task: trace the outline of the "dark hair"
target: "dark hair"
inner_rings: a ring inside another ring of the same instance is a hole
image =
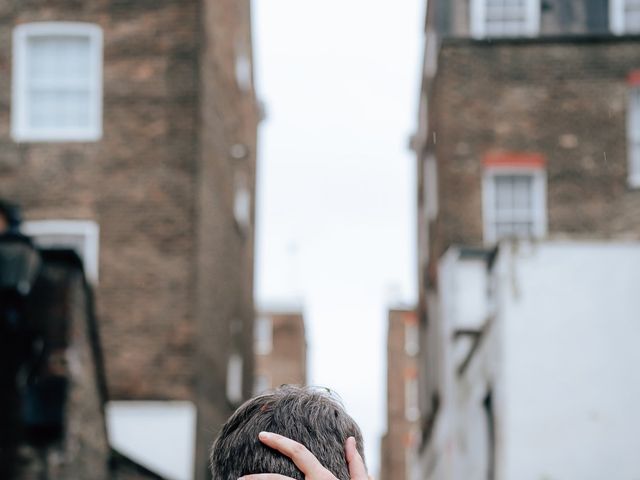
[[[292,439],[302,444],[313,453],[323,466],[333,473],[340,480],[349,480],[349,472],[345,457],[344,446],[348,437],[355,437],[358,450],[364,459],[362,434],[356,423],[346,412],[339,400],[329,390],[307,387],[284,386],[246,401],[232,416],[223,427],[212,448],[211,455],[211,468],[214,480],[235,480],[244,475],[259,473],[271,473],[283,475],[299,480],[304,480],[304,476],[289,458],[263,445],[257,438],[260,431],[274,432]]]

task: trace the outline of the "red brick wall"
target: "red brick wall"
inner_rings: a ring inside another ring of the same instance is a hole
[[[405,480],[409,478],[409,468],[407,460],[418,439],[416,435],[416,428],[419,422],[408,419],[406,410],[405,383],[410,377],[416,378],[418,356],[409,354],[406,350],[405,339],[406,328],[413,325],[417,327],[417,317],[415,312],[411,310],[390,310],[389,315],[387,341],[387,431],[382,440],[381,451],[381,457],[380,480]]]
[[[432,260],[452,243],[481,244],[483,239],[481,201],[482,158],[488,151],[538,152],[547,160],[548,220],[550,235],[569,234],[575,236],[604,237],[631,232],[640,236],[640,192],[627,188],[626,116],[627,74],[640,66],[640,42],[636,39],[610,39],[597,40],[472,42],[467,40],[450,40],[443,43],[439,58],[439,71],[431,91],[426,92],[430,101],[430,127],[427,149],[435,152],[438,162],[440,210],[438,220],[431,226]],[[575,144],[562,139],[575,138]]]
[[[234,350],[244,355],[244,395],[249,396],[252,384],[253,282],[253,209],[249,229],[239,228],[233,214],[235,179],[242,174],[254,194],[258,114],[253,90],[242,91],[235,79],[235,59],[241,44],[251,56],[250,0],[57,0],[53,2],[26,1],[0,3],[0,194],[23,205],[27,219],[90,219],[100,225],[100,280],[96,295],[110,391],[116,399],[188,399],[198,403],[197,478],[207,478],[207,450],[219,427],[233,409],[225,395],[227,360]],[[104,35],[104,92],[103,139],[90,143],[14,143],[10,136],[11,33],[18,23],[43,20],[92,22],[101,25]],[[236,143],[246,146],[246,158],[234,159],[229,152]]]
[[[102,141],[87,143],[14,143],[9,134],[10,88],[2,88],[0,96],[0,182],[2,195],[23,204],[27,219],[92,219],[101,226],[100,281],[97,294],[98,313],[103,333],[111,393],[116,398],[190,398],[193,373],[187,358],[192,347],[192,300],[194,207],[197,125],[197,6],[195,2],[160,2],[153,6],[144,2],[88,2],[60,1],[47,8],[40,2],[23,2],[1,19],[0,32],[4,47],[0,49],[0,77],[8,83],[11,76],[11,33],[15,25],[24,22],[48,20],[85,21],[100,24],[104,33],[104,133]]]
[[[270,381],[269,388],[276,388],[284,384],[307,385],[307,353],[304,320],[302,313],[284,313],[264,312],[260,315],[270,317],[272,324],[272,350],[267,354],[260,354],[256,351],[255,362],[255,375],[266,376]]]

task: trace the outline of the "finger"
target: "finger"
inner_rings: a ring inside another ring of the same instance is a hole
[[[261,442],[285,455],[291,459],[302,473],[309,475],[316,473],[325,472],[324,468],[312,453],[303,445],[286,437],[274,433],[266,432],[260,432],[259,437]]]
[[[295,479],[277,474],[252,474],[251,475],[243,476],[237,480],[295,480]]]
[[[362,458],[356,447],[356,441],[354,437],[349,437],[346,442],[345,447],[345,452],[350,474],[351,480],[370,480]]]

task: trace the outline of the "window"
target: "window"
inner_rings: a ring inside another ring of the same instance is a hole
[[[237,353],[232,353],[228,360],[227,368],[226,395],[230,403],[237,404],[242,401],[243,366],[243,359],[241,355]]]
[[[23,233],[31,238],[37,246],[44,248],[66,248],[75,250],[83,262],[86,277],[91,283],[96,284],[98,280],[99,234],[99,227],[94,221],[64,220],[45,220],[41,221],[26,221],[22,226]]]
[[[408,369],[405,373],[405,417],[407,421],[413,422],[419,419],[420,414],[418,400],[418,387],[417,372],[413,369]]]
[[[254,383],[254,395],[258,395],[263,393],[271,388],[271,381],[269,376],[264,374],[259,374],[255,376]]]
[[[271,317],[265,315],[256,319],[254,327],[255,330],[254,335],[255,346],[254,347],[256,355],[268,355],[272,349],[272,336],[273,326]]]
[[[628,182],[630,187],[636,188],[640,188],[640,84],[632,86],[629,96],[627,129],[628,147]]]
[[[507,155],[490,156],[484,161],[487,168],[484,178],[483,193],[484,236],[486,242],[492,243],[505,238],[540,238],[546,234],[546,178],[542,165],[542,159],[536,155],[531,155],[505,154]]]
[[[20,25],[14,29],[13,42],[14,61],[13,78],[12,133],[15,141],[96,141],[102,136],[102,33],[99,27],[91,24],[58,22],[50,23],[44,22]]]
[[[245,41],[238,41],[236,46],[235,67],[235,72],[236,82],[240,90],[244,92],[249,92],[252,87],[252,70],[251,61]]]
[[[233,208],[235,220],[242,232],[247,232],[251,226],[251,193],[248,184],[247,176],[243,173],[238,172],[235,177],[234,205]]]
[[[610,10],[610,22],[611,31],[618,35],[640,33],[640,0],[610,0],[609,6]]]
[[[410,320],[406,320],[404,324],[405,334],[405,353],[410,356],[416,356],[419,352],[419,335],[417,322],[413,316]]]
[[[425,180],[424,178],[425,192],[425,211],[428,221],[433,221],[436,219],[438,211],[438,188],[437,167],[436,158],[432,155],[428,155],[425,160],[424,169]]]
[[[472,17],[471,26],[472,36],[477,38],[492,37],[508,37],[531,36],[537,35],[539,29],[540,13],[540,0],[472,0]]]

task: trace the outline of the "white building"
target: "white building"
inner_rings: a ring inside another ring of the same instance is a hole
[[[429,436],[412,475],[418,480],[640,480],[640,318],[640,243],[605,241],[546,241],[537,243],[502,243],[496,251],[452,247],[439,261],[440,296],[429,300],[435,328],[429,328],[426,344],[437,347],[435,367],[440,394]]]

